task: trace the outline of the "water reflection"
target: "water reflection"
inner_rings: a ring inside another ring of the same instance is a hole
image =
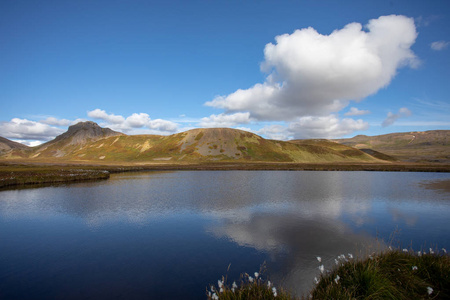
[[[385,245],[381,242],[375,241],[373,237],[367,234],[353,232],[346,224],[327,216],[306,215],[299,211],[295,214],[291,208],[284,211],[270,212],[272,211],[258,212],[251,215],[245,220],[236,220],[232,218],[225,219],[220,225],[213,226],[209,229],[217,238],[226,237],[241,246],[254,248],[267,253],[270,259],[267,263],[273,281],[281,283],[287,288],[301,295],[312,288],[313,278],[319,274],[318,263],[315,259],[316,255],[322,257],[324,263],[327,268],[331,268],[337,255],[351,253],[355,256],[365,256],[370,249],[382,249]]]
[[[267,262],[272,279],[300,293],[310,288],[314,277],[319,271],[315,256],[322,256],[326,267],[331,268],[336,256],[342,254],[366,254],[385,245],[375,239],[377,235],[386,239],[398,227],[404,230],[404,240],[437,243],[443,247],[450,248],[450,194],[423,187],[421,183],[448,180],[450,174],[420,173],[334,172],[240,171],[224,171],[218,172],[194,171],[190,172],[156,172],[133,174],[115,174],[108,181],[79,183],[62,186],[0,192],[0,226],[4,224],[0,237],[11,239],[35,230],[47,231],[45,243],[52,249],[58,249],[59,240],[63,234],[69,247],[75,238],[69,232],[79,231],[85,248],[104,249],[105,245],[115,247],[114,260],[126,260],[126,264],[139,267],[142,276],[149,276],[151,266],[157,265],[164,277],[158,279],[158,285],[171,282],[170,266],[164,266],[177,258],[180,271],[189,263],[189,272],[179,280],[193,282],[202,297],[204,286],[218,279],[217,271],[193,270],[190,266],[204,266],[206,261],[213,261],[224,268],[233,260],[236,272],[252,272],[257,270],[240,269],[250,261]],[[20,260],[13,248],[0,254],[0,262]],[[22,250],[32,256],[34,251],[14,240]],[[78,251],[79,261],[73,263],[84,265],[83,251]],[[89,230],[100,230],[101,236],[86,232],[85,227]],[[174,294],[158,294],[158,298],[171,298]],[[50,231],[48,226],[60,226],[59,231]],[[134,242],[130,243],[129,238],[134,236]],[[241,256],[242,252],[253,257]],[[65,250],[71,255],[70,247]],[[100,261],[105,258],[95,256]],[[91,237],[87,242],[85,236]],[[211,273],[217,274],[210,278]]]

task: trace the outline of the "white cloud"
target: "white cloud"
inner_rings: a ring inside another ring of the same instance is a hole
[[[356,131],[365,130],[369,129],[369,124],[361,119],[356,120],[349,118],[345,118],[341,120],[332,114],[328,116],[314,117],[312,116],[302,117],[290,124],[289,129],[293,134],[295,138],[333,138],[348,135]]]
[[[426,17],[420,16],[416,18],[415,17],[415,22],[417,25],[417,27],[426,27],[428,26],[435,21],[441,18],[440,16],[436,15],[432,15]]]
[[[246,113],[224,114],[214,115],[216,114],[210,115],[212,116],[202,118],[200,124],[198,124],[202,127],[232,127],[241,124],[246,124],[250,123],[251,119],[250,118],[250,113],[246,112]]]
[[[0,122],[0,135],[9,139],[32,140],[47,141],[51,139],[64,132],[64,130],[59,128],[53,127],[49,125],[42,123],[28,120],[26,119],[14,118],[8,122]]]
[[[391,112],[388,112],[386,119],[382,122],[382,127],[386,127],[392,125],[397,119],[410,116],[412,114],[410,110],[408,108],[404,107],[403,107],[401,108],[400,108],[398,113],[395,114]]]
[[[267,138],[277,140],[285,140],[292,139],[293,137],[292,133],[286,126],[275,124],[267,126],[266,126],[261,129],[257,131],[257,134],[261,135]]]
[[[431,49],[437,51],[443,50],[449,46],[450,44],[450,42],[444,41],[437,41],[430,44]]]
[[[148,114],[144,113],[138,113],[140,114],[134,113],[131,116],[127,117],[124,123],[126,122],[127,124],[128,125],[133,128],[140,128],[145,126],[150,122],[150,118]]]
[[[357,108],[353,107],[352,106],[348,112],[343,115],[348,116],[358,116],[363,115],[370,114],[370,111],[368,110],[360,110]]]
[[[352,100],[356,101],[375,93],[380,89],[388,85],[396,73],[398,68],[405,66],[416,67],[419,61],[410,48],[415,41],[417,35],[413,19],[404,16],[390,15],[371,20],[364,29],[360,23],[350,23],[342,29],[336,30],[329,35],[321,35],[313,27],[297,30],[293,33],[276,36],[276,44],[268,43],[264,50],[265,60],[262,65],[263,70],[271,72],[264,83],[259,83],[248,89],[240,89],[226,96],[219,96],[204,105],[225,109],[227,113],[242,112],[250,112],[250,117],[260,120],[277,120],[290,121],[299,117],[314,116],[325,116],[343,109]]]
[[[48,117],[47,119],[39,121],[41,122],[39,123],[48,124],[46,125],[61,126],[68,126],[74,123],[72,121],[65,119],[58,119],[54,117]]]
[[[294,139],[325,138],[335,138],[348,135],[356,131],[366,130],[370,127],[368,123],[360,119],[356,120],[349,118],[339,119],[336,115],[332,114],[327,116],[320,116],[316,117],[312,116],[301,117],[290,123],[286,126],[280,125],[272,125],[266,126],[259,130],[257,133],[271,139],[283,140]]]
[[[92,111],[88,111],[88,116],[95,119],[100,119],[112,124],[120,124],[124,122],[125,120],[123,116],[111,114],[107,114],[104,110],[98,109],[96,109]]]
[[[160,119],[151,119],[149,115],[145,113],[134,113],[126,118],[120,115],[110,114],[106,113],[104,110],[97,109],[88,112],[88,116],[95,119],[100,119],[106,121],[102,126],[107,126],[114,130],[133,134],[138,132],[141,134],[149,133],[147,134],[167,134],[176,132],[178,128],[178,124],[171,121]],[[144,130],[136,130],[138,129],[142,129],[145,128],[150,129],[146,131]]]
[[[156,119],[154,120],[150,120],[146,125],[148,128],[162,131],[167,132],[173,132],[177,131],[178,126],[176,123],[166,120],[160,119]]]
[[[42,141],[32,140],[19,140],[15,139],[12,141],[16,142],[32,147],[34,147],[42,144],[43,143]]]

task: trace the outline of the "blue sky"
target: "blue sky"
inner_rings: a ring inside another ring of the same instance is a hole
[[[268,138],[282,139],[350,137],[359,134],[374,135],[396,132],[450,129],[450,1],[382,1],[154,1],[63,1],[38,1],[2,0],[0,7],[0,136],[33,145],[50,140],[79,120],[92,120],[104,126],[130,134],[169,134],[199,127],[228,127],[249,130]]]

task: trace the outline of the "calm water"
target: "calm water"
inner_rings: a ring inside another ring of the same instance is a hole
[[[307,292],[318,272],[316,256],[322,256],[326,267],[332,267],[336,256],[343,253],[364,254],[384,246],[376,237],[387,240],[394,231],[400,232],[393,241],[407,247],[436,246],[450,248],[450,192],[427,188],[427,183],[450,180],[450,174],[439,173],[334,172],[243,171],[179,171],[113,175],[109,181],[82,183],[61,186],[5,191],[0,191],[0,298],[13,299],[176,299],[204,299],[207,286],[228,273],[229,280],[238,279],[240,273],[258,271],[262,263],[266,262],[267,273],[271,280],[298,293]]]

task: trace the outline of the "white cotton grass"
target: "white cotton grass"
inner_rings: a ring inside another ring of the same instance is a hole
[[[400,285],[394,287],[392,290],[404,295],[408,298],[415,299],[433,297],[442,293],[437,287],[442,284],[444,279],[436,278],[436,282],[424,280],[422,275],[430,272],[430,268],[429,264],[443,265],[447,266],[448,259],[447,249],[438,247],[422,249],[418,251],[412,247],[405,247],[407,248],[400,247],[390,250],[384,249],[379,252],[369,252],[361,258],[359,254],[354,255],[350,253],[337,255],[335,258],[327,256],[323,257],[317,256],[313,256],[311,260],[317,259],[320,273],[316,270],[316,276],[312,275],[311,284],[313,288],[309,295],[320,295],[319,299],[331,299],[343,294],[349,285],[353,289],[358,290],[360,287],[347,278],[354,276],[360,276],[360,274],[355,274],[353,266],[360,263],[369,268],[377,268],[381,267],[385,273],[390,275],[386,277],[389,281],[393,275],[399,279]],[[416,281],[423,287],[415,291],[405,288],[401,282]],[[389,290],[390,286],[385,288]],[[368,274],[369,277],[373,275]]]
[[[279,290],[268,278],[265,278],[263,271],[263,267],[261,267],[260,271],[251,273],[245,273],[241,274],[241,283],[234,281],[231,285],[227,281],[227,277],[225,276],[218,280],[216,285],[211,285],[207,288],[206,293],[207,299],[211,300],[226,299],[240,299],[244,296],[245,297],[255,295],[263,295],[269,299],[277,298],[290,298],[290,295],[286,293],[283,289]]]
[[[337,274],[334,280],[337,285],[340,279],[340,276],[338,275]]]
[[[324,265],[320,265],[319,268],[320,272],[323,273],[324,273],[325,267],[324,269]]]
[[[234,294],[235,292],[235,291],[238,287],[235,281],[234,281],[232,285],[232,288],[231,289]]]

